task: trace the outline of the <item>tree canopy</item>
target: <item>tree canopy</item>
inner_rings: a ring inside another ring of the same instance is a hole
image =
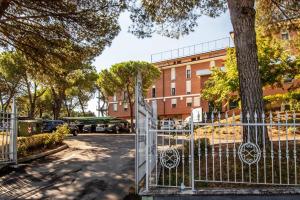
[[[274,37],[264,36],[263,31],[258,28],[257,33],[258,59],[260,72],[263,86],[279,87],[283,87],[283,83],[288,79],[293,79],[300,75],[300,55],[292,55],[291,52],[285,49],[284,44]],[[217,103],[227,102],[231,100],[239,100],[238,89],[239,91],[239,85],[235,49],[231,48],[227,49],[227,53],[225,65],[225,72],[218,68],[213,68],[211,76],[205,84],[205,87],[202,92],[204,98],[210,101],[214,101]],[[295,89],[299,86],[293,85],[289,88]]]
[[[142,76],[143,82],[143,89],[145,93],[155,81],[155,80],[159,78],[160,74],[160,70],[152,64],[147,62],[141,61],[129,61],[127,62],[123,62],[115,64],[109,69],[102,70],[99,75],[97,83],[99,88],[101,88],[102,92],[108,96],[112,96],[115,94],[122,94],[123,99],[123,103],[128,104],[130,109],[131,125],[133,122],[133,113],[134,109],[133,108],[135,100],[135,88],[136,76],[140,70]]]
[[[27,57],[33,60],[46,68],[52,67],[48,62],[55,60],[62,62],[75,59],[80,60],[83,56],[92,58],[101,53],[105,46],[110,45],[111,42],[118,33],[120,29],[117,21],[120,13],[124,8],[124,1],[112,0],[91,1],[87,0],[73,1],[70,0],[66,1],[56,0],[50,1],[44,0],[40,1],[32,0],[27,1],[17,0],[0,0],[0,46],[5,49],[12,50],[16,49],[20,51]]]

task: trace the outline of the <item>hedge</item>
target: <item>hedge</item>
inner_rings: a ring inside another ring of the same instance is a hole
[[[17,151],[19,157],[23,157],[31,154],[34,152],[38,151],[42,151],[46,149],[50,149],[52,148],[63,144],[63,141],[66,135],[70,133],[70,130],[69,130],[67,125],[63,125],[59,127],[58,127],[56,131],[53,133],[46,133],[38,134],[27,137],[18,137],[17,143],[18,151]]]

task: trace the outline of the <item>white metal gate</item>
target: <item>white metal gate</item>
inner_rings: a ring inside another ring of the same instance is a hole
[[[247,187],[247,185],[287,185],[300,186],[300,111],[260,113],[249,113],[245,116],[225,113],[201,113],[197,116],[203,116],[202,121],[196,124],[192,118],[198,115],[192,112],[188,126],[184,129],[171,129],[171,125],[168,130],[159,128],[153,108],[144,101],[142,91],[141,77],[139,76],[137,80],[136,97],[136,149],[137,153],[136,174],[137,183],[140,183],[143,179],[145,191],[152,189],[165,187],[195,190],[204,187],[216,187],[229,186],[235,183],[235,187]]]
[[[2,164],[3,165],[14,163],[15,165],[17,162],[17,110],[14,98],[13,100],[12,108],[11,112],[8,112],[0,111],[0,168]]]

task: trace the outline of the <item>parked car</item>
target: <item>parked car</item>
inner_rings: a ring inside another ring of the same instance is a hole
[[[69,130],[70,128],[70,132],[73,136],[77,136],[79,132],[79,129],[77,125],[72,123],[71,123],[69,124],[68,125]]]
[[[64,124],[64,121],[60,120],[43,120],[42,125],[42,132],[51,132],[56,131],[57,127]]]
[[[109,126],[106,124],[97,124],[96,128],[96,132],[105,132],[107,127]]]
[[[96,131],[96,124],[87,124],[83,126],[82,131],[86,133],[91,133]]]
[[[162,120],[161,125],[161,130],[172,130],[176,129],[175,122],[172,120]]]
[[[109,133],[125,133],[123,132],[129,133],[130,131],[130,129],[128,123],[109,123],[107,126],[105,131]]]

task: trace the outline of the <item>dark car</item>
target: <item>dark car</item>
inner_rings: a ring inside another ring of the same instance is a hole
[[[56,131],[57,127],[64,124],[64,121],[60,120],[43,120],[42,125],[42,132],[51,132]]]
[[[82,131],[86,133],[91,133],[96,131],[96,124],[87,124],[83,126]]]
[[[77,125],[72,123],[71,123],[69,124],[68,125],[69,130],[70,128],[70,132],[73,136],[77,136],[79,132],[79,129]]]
[[[129,133],[130,131],[130,129],[128,123],[109,123],[106,129],[106,132],[111,133],[125,133],[123,132]]]

